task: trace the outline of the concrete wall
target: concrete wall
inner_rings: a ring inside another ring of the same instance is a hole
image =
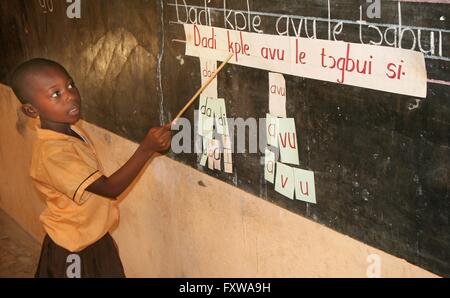
[[[154,159],[130,188],[120,199],[121,222],[113,234],[118,244],[127,275],[131,277],[365,277],[368,266],[367,257],[371,254],[378,254],[381,259],[381,277],[433,277],[434,275],[403,260],[378,250],[276,206],[168,158],[160,156]],[[7,86],[0,85],[0,207],[16,220],[22,227],[40,241],[44,234],[37,217],[44,207],[31,184],[28,172],[31,145],[35,135],[31,129],[32,124],[17,113],[19,103]],[[113,173],[131,156],[137,145],[105,130],[82,121],[81,126],[90,134],[107,174]]]

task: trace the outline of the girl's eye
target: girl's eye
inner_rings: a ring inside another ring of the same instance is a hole
[[[51,97],[54,98],[56,98],[60,96],[60,92],[59,91],[55,91],[57,92],[52,93]]]
[[[71,89],[75,88],[75,83],[73,82],[69,84],[68,88]]]

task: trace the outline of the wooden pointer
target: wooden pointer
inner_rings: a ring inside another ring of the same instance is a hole
[[[178,114],[172,122],[173,123],[175,123],[186,111],[195,101],[200,94],[204,91],[217,76],[219,73],[223,68],[230,60],[233,56],[235,54],[231,53],[230,54],[227,58],[220,66],[211,76],[200,88],[196,93],[183,108]]]

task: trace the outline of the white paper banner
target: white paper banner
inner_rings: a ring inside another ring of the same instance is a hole
[[[427,90],[427,77],[424,57],[423,53],[405,49],[345,42],[272,35],[244,32],[213,27],[188,24],[184,24],[186,39],[186,55],[199,57],[214,61],[223,61],[231,53],[236,53],[229,63],[272,71],[297,76],[378,90],[425,98]]]

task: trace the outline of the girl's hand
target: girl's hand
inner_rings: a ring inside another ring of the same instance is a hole
[[[171,129],[171,122],[163,126],[151,128],[141,144],[142,147],[150,152],[160,152],[165,151],[169,149],[171,145],[172,134]]]

